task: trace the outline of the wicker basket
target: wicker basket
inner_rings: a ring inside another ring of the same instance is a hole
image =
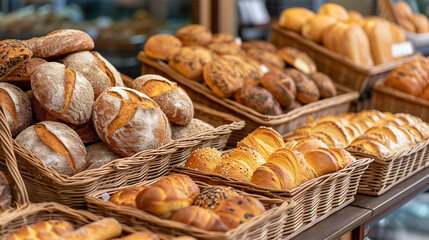
[[[395,113],[400,113],[404,112],[421,118],[424,122],[429,122],[429,100],[422,99],[409,94],[390,87],[383,84],[383,82],[379,82],[374,86],[373,95],[373,108],[381,111],[385,111]]]
[[[349,166],[339,171],[321,176],[304,183],[301,186],[290,191],[282,190],[275,190],[257,186],[251,183],[243,182],[224,177],[220,175],[182,167],[176,167],[172,169],[176,172],[186,174],[199,181],[214,185],[227,185],[249,193],[263,195],[275,198],[291,199],[297,204],[289,215],[283,227],[282,238],[291,238],[309,227],[313,225],[352,202],[356,193],[359,184],[359,180],[372,159],[360,159]]]
[[[306,123],[309,116],[319,118],[331,114],[339,114],[348,112],[351,103],[359,97],[358,93],[344,87],[337,85],[337,89],[340,94],[336,97],[325,99],[302,106],[287,113],[275,116],[263,115],[250,108],[240,104],[233,100],[226,98],[221,98],[217,96],[206,86],[198,82],[188,79],[163,63],[148,57],[142,52],[137,56],[142,63],[142,73],[147,74],[158,74],[177,81],[187,92],[194,102],[198,102],[215,109],[226,112],[246,121],[246,127],[238,133],[236,132],[231,136],[227,146],[235,147],[236,143],[248,134],[260,126],[266,126],[271,127],[281,134],[289,132]]]
[[[100,189],[107,189],[137,183],[145,180],[149,182],[168,173],[171,166],[177,165],[187,160],[192,151],[198,148],[211,146],[220,149],[224,148],[229,136],[233,130],[238,130],[244,127],[244,122],[237,119],[232,116],[215,112],[205,106],[195,105],[195,117],[202,116],[203,120],[211,119],[211,124],[217,127],[212,130],[207,130],[191,136],[171,142],[157,149],[143,151],[131,157],[124,158],[115,160],[99,168],[84,171],[72,176],[61,175],[51,168],[44,165],[41,160],[32,154],[26,149],[13,141],[13,148],[9,146],[8,150],[13,150],[15,154],[20,172],[24,179],[31,201],[36,202],[52,201],[61,203],[68,206],[80,208],[85,207],[84,195]],[[9,132],[7,119],[4,115],[0,115],[0,133]],[[0,169],[5,170],[6,166],[4,162],[0,162]]]
[[[207,231],[181,223],[169,220],[164,220],[143,211],[137,210],[131,207],[118,206],[108,201],[102,201],[102,195],[108,194],[112,194],[125,187],[113,189],[105,191],[99,191],[86,196],[89,211],[101,215],[114,218],[124,224],[135,227],[144,227],[156,232],[161,232],[172,235],[181,235],[186,234],[201,239],[211,240],[228,239],[281,239],[282,227],[288,218],[290,211],[294,205],[292,201],[278,198],[269,198],[257,195],[250,194],[239,191],[240,194],[254,197],[261,201],[267,210],[264,214],[257,217],[246,223],[240,225],[240,226],[225,233],[217,232]],[[201,190],[211,186],[205,183],[196,181]]]
[[[279,47],[290,46],[301,50],[307,53],[315,62],[319,71],[323,72],[329,75],[335,82],[359,92],[363,96],[369,96],[372,90],[373,85],[378,81],[386,78],[389,73],[396,68],[404,63],[421,56],[417,53],[414,54],[389,63],[379,65],[369,68],[363,68],[353,63],[345,57],[339,54],[334,52],[319,44],[306,38],[301,35],[283,28],[276,23],[273,27],[272,43]]]
[[[376,156],[363,153],[352,149],[347,149],[356,157],[360,157],[365,158],[369,157],[375,159],[366,170],[361,179],[359,186],[358,193],[361,193],[371,195],[378,196],[389,190],[389,189],[403,181],[411,176],[415,173],[429,166],[429,139],[426,140],[406,149],[400,151],[389,157],[383,158]]]

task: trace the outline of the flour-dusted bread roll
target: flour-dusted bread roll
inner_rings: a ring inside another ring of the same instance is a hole
[[[187,26],[183,27],[176,32],[176,36],[181,40],[184,46],[192,46],[197,45],[204,46],[208,44],[212,41],[212,35],[211,31],[204,26],[196,24],[192,24]]]
[[[79,30],[69,29],[61,29],[52,32],[45,36],[33,38],[22,42],[26,43],[33,52],[33,57],[46,58],[55,58],[63,56],[67,54],[79,51],[90,50],[94,49],[94,43],[92,39],[88,34],[84,32]]]
[[[188,78],[193,80],[202,81],[203,73],[203,69],[205,65],[213,60],[214,54],[209,50],[205,48],[197,46],[187,46],[189,47],[184,47],[180,49],[180,51],[171,57],[169,61],[169,66],[177,71],[184,76]]]
[[[21,41],[12,39],[14,40],[6,40],[0,41],[0,80],[4,78],[21,65],[28,61],[32,55],[31,51],[26,44]]]
[[[119,73],[113,65],[109,63],[106,59],[97,52],[82,51],[80,52],[70,54],[65,58],[63,62],[66,67],[81,73],[90,83],[92,85],[94,92],[94,101],[102,92],[106,91],[107,88],[117,86],[124,86],[122,79]]]
[[[45,165],[52,168],[61,174],[71,176],[86,169],[87,163],[87,158],[85,146],[75,131],[74,131],[66,125],[58,122],[45,121],[29,127],[22,131],[16,138],[16,142],[29,150],[33,154],[39,158]]]
[[[99,136],[108,147],[117,153],[124,157],[133,155],[140,151],[148,149],[155,149],[171,141],[171,129],[167,118],[160,108],[158,104],[144,94],[133,89],[121,87],[114,87],[101,94],[95,103],[93,109],[93,124]]]
[[[8,83],[0,82],[0,104],[3,104],[6,110],[6,116],[12,135],[15,136],[31,124],[32,118],[32,113],[30,101],[28,97],[22,90],[17,87],[13,85]]]
[[[193,118],[190,124],[185,126],[178,125],[174,124],[171,125],[172,135],[172,139],[175,140],[189,137],[190,136],[204,131],[216,129],[213,126],[199,119]]]
[[[88,146],[86,147],[87,155],[88,169],[93,169],[98,168],[116,159],[118,159],[122,157],[108,148],[103,142],[99,142]]]
[[[147,74],[148,75],[143,75],[135,79],[133,83],[133,88],[145,94],[155,101],[161,108],[164,113],[167,117],[170,122],[180,125],[188,125],[192,121],[194,114],[193,102],[192,101],[184,90],[175,83],[159,75]]]
[[[37,67],[31,76],[31,84],[34,96],[47,111],[54,116],[64,121],[75,124],[82,124],[88,122],[91,117],[91,111],[94,100],[94,92],[88,80],[79,72],[67,68],[62,64],[54,62],[48,62]]]
[[[182,45],[181,40],[176,37],[172,35],[164,34],[157,34],[152,36],[151,36],[146,42],[144,46],[144,51],[147,56],[165,61],[169,61],[170,57],[179,52]]]

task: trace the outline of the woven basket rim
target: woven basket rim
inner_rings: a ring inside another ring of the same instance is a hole
[[[278,115],[264,115],[254,110],[228,98],[221,98],[215,95],[210,89],[196,81],[188,79],[163,63],[149,57],[141,50],[138,55],[138,58],[142,63],[147,64],[165,73],[181,84],[185,85],[193,90],[203,94],[213,101],[256,122],[261,125],[270,126],[281,124],[287,122],[300,116],[304,115],[327,108],[340,105],[346,102],[351,102],[359,98],[359,93],[349,88],[336,84],[336,89],[344,93],[331,98],[322,99],[312,103],[310,103],[286,113]]]
[[[374,92],[377,91],[387,94],[400,99],[404,101],[410,102],[414,104],[422,105],[426,107],[429,107],[429,100],[423,99],[401,91],[390,87],[385,85],[384,86],[384,81],[382,82],[380,81],[375,84],[374,88]]]

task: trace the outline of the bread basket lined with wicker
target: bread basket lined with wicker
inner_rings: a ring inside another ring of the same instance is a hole
[[[92,212],[105,216],[114,218],[124,224],[138,228],[144,227],[156,232],[161,232],[173,235],[179,235],[186,234],[201,239],[280,239],[282,235],[282,230],[294,205],[293,201],[288,200],[245,193],[238,190],[229,189],[224,186],[213,186],[202,182],[194,181],[186,175],[178,174],[172,174],[159,181],[169,178],[173,185],[154,184],[153,192],[150,185],[146,187],[132,186],[125,186],[118,188],[95,192],[87,195],[88,209]],[[181,198],[178,194],[173,197],[171,188],[179,188],[183,186],[187,189],[191,189],[190,185],[198,186],[200,194],[195,202],[204,194],[209,201],[200,201],[205,206],[199,205],[185,207],[179,203]],[[232,222],[225,221],[221,214],[215,211],[209,218],[205,212],[215,210],[215,204],[220,207],[223,201],[237,202],[230,205],[226,203],[222,206],[229,206],[232,215],[237,217],[227,218]],[[251,210],[247,206],[243,213],[241,207],[242,202],[238,199],[251,202],[260,202],[264,207],[266,212],[255,214],[246,212]],[[151,204],[149,200],[158,189],[161,197],[154,197],[155,204]],[[209,197],[218,190],[222,192],[215,198]],[[184,181],[184,184],[175,184],[174,181]],[[139,188],[139,192],[131,193],[135,188]],[[127,205],[131,198],[134,205]],[[196,210],[202,211],[200,216]],[[110,195],[109,202],[105,199]],[[170,217],[164,218],[174,212]],[[118,197],[120,192],[123,197]]]
[[[176,172],[186,174],[199,181],[215,185],[221,184],[252,193],[277,198],[292,199],[296,204],[283,227],[282,238],[291,238],[307,228],[313,225],[352,202],[357,191],[360,179],[364,171],[372,160],[366,158],[353,161],[351,155],[342,150],[322,150],[334,155],[336,151],[338,156],[329,159],[341,159],[342,164],[318,165],[317,161],[310,167],[309,158],[298,150],[286,148],[282,137],[269,128],[260,127],[237,144],[239,147],[224,155],[216,154],[216,149],[200,149],[195,151],[184,167],[176,167],[172,169]],[[321,146],[327,147],[323,143],[313,140],[298,145],[307,147],[308,151],[317,155],[314,159],[323,158],[328,155],[316,153]]]

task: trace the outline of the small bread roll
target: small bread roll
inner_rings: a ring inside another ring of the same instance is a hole
[[[220,43],[218,42],[226,43],[234,45],[237,45],[236,41],[235,36],[231,35],[232,34],[222,33],[217,33],[213,35],[212,39],[212,43]]]
[[[222,162],[222,156],[220,152],[215,148],[199,148],[201,149],[194,150],[185,164],[185,167],[194,169],[206,172],[214,172],[214,170],[218,164]]]
[[[112,150],[124,157],[131,156],[142,150],[151,149],[155,149],[171,141],[171,130],[167,118],[160,108],[159,105],[144,94],[133,89],[120,87],[114,87],[101,94],[95,103],[93,109],[93,124],[98,134],[105,144]]]
[[[103,142],[99,142],[88,146],[86,147],[87,155],[88,168],[86,169],[93,169],[98,168],[114,160],[121,158],[121,156],[117,154],[108,148]]]
[[[279,23],[282,27],[286,27],[285,28],[295,32],[300,33],[301,31],[302,26],[310,19],[315,16],[314,12],[305,8],[295,7],[294,8],[290,8],[283,10],[280,16]]]
[[[260,67],[258,63],[244,56],[243,56],[224,55],[223,59],[227,60],[236,71],[238,71],[239,75],[242,77],[244,86],[251,85],[259,85],[261,78],[264,74]]]
[[[349,16],[347,10],[343,7],[340,5],[333,3],[325,3],[319,8],[318,13],[320,15],[325,15],[333,17],[340,21],[344,21],[345,22],[349,20]]]
[[[322,34],[326,29],[328,27],[336,23],[338,21],[334,18],[329,16],[323,15],[317,15],[314,17],[309,19],[302,27],[301,32],[303,36],[308,38],[316,42],[321,42],[322,38]]]
[[[4,78],[21,65],[28,61],[33,54],[32,52],[24,42],[17,40],[4,40],[0,42],[0,80],[4,79]]]
[[[316,65],[313,60],[306,53],[299,50],[295,48],[289,47],[285,47],[279,50],[278,50],[277,54],[288,64],[303,72],[304,73],[309,74],[317,71],[317,69]]]
[[[0,82],[0,104],[3,104],[6,110],[6,117],[12,136],[15,136],[30,125],[32,120],[32,112],[31,105],[30,101],[28,97],[22,90],[17,87],[13,85],[8,83]]]
[[[255,49],[255,48],[263,51],[267,51],[273,53],[275,53],[277,50],[276,46],[269,42],[261,40],[251,40],[244,42],[241,47],[247,52],[248,51],[251,49]]]
[[[194,45],[204,46],[208,44],[212,41],[212,35],[211,31],[204,26],[196,24],[192,24],[181,28],[176,32],[176,36],[181,40],[183,45],[186,46],[196,46]]]
[[[157,34],[150,37],[149,37],[144,46],[144,51],[147,56],[165,61],[169,61],[170,57],[179,52],[181,47],[182,47],[182,42],[176,37],[172,35],[164,34]]]
[[[63,64],[52,62],[48,62],[37,67],[31,76],[31,84],[34,96],[39,101],[43,108],[47,110],[50,114],[64,121],[75,124],[82,124],[88,122],[91,116],[91,112],[94,99],[94,92],[88,80],[80,73],[74,70],[66,68]]]
[[[220,202],[230,197],[234,196],[238,196],[238,194],[232,187],[220,186],[212,186],[214,187],[209,187],[203,190],[197,198],[194,203],[194,205],[204,208],[210,209],[213,210],[220,204]]]
[[[211,61],[204,66],[204,70],[203,74],[205,82],[216,95],[220,97],[228,97],[232,96],[235,92],[243,86],[243,79],[239,74],[228,61],[221,58],[216,58]]]
[[[237,45],[233,45],[229,43],[219,42],[215,42],[217,43],[211,43],[206,47],[210,50],[213,51],[216,55],[220,56],[227,55],[237,55],[244,56],[245,54],[245,52]]]
[[[16,142],[29,150],[33,154],[39,158],[45,165],[52,168],[61,174],[71,176],[86,169],[87,163],[87,158],[85,146],[75,131],[74,131],[66,125],[61,123],[49,121],[45,121],[29,127],[22,131],[16,138]]]
[[[86,33],[82,31],[78,30],[70,29],[61,29],[52,32],[46,35],[47,36],[37,37],[24,41],[29,47],[33,52],[33,57],[48,59],[57,58],[65,55],[71,53],[80,51],[91,50],[94,48],[94,42],[90,36]]]
[[[196,227],[206,231],[225,232],[229,230],[229,229],[212,210],[207,209],[196,206],[187,206],[189,207],[182,208],[174,212],[172,216],[168,219],[170,220],[180,222],[186,224],[190,226]]]
[[[296,91],[296,87],[294,81],[289,76],[282,72],[275,71],[271,71],[263,75],[261,82],[264,87],[265,88],[274,95],[274,96],[281,105],[287,108],[292,104],[295,98]]]
[[[106,59],[97,52],[82,51],[80,52],[70,54],[65,58],[63,62],[66,67],[81,73],[91,84],[94,92],[94,100],[96,100],[100,94],[104,92],[107,88],[117,86],[124,86],[122,79],[119,73],[113,65],[109,63]]]
[[[136,200],[135,202],[137,195],[144,189],[148,187],[146,186],[131,186],[118,191],[110,196],[109,201],[119,206],[127,206],[131,207],[136,208]]]
[[[281,107],[279,103],[275,98],[269,91],[264,88],[257,86],[244,86],[237,91],[235,95],[235,99],[241,104],[248,107],[253,109],[258,112],[265,115],[278,115],[282,113]]]
[[[206,131],[216,129],[213,126],[199,119],[193,118],[190,124],[185,126],[178,125],[174,124],[171,125],[172,135],[172,139],[175,140],[179,139],[186,138],[192,135]]]
[[[328,98],[336,96],[337,94],[336,88],[334,83],[330,77],[325,74],[321,72],[316,72],[310,74],[311,79],[315,82],[319,90],[321,98]]]
[[[297,91],[296,94],[296,98],[301,102],[305,104],[313,102],[318,100],[320,96],[319,90],[317,86],[314,81],[313,81],[304,74],[297,70],[292,68],[289,68],[285,70],[286,74],[291,77],[294,81],[296,86]]]
[[[12,201],[12,194],[9,181],[4,173],[0,171],[0,189],[2,189],[2,191],[0,193],[0,214],[2,213],[11,207]]]
[[[160,107],[170,122],[180,125],[188,125],[192,121],[194,114],[193,102],[182,88],[177,86],[178,83],[172,82],[161,76],[150,74],[146,74],[148,75],[143,75],[135,79],[133,83],[133,88],[136,90],[145,94],[156,102]]]
[[[360,25],[362,25],[364,21],[364,20],[363,16],[359,12],[351,10],[347,10],[349,18],[348,23],[354,23]]]
[[[277,71],[282,69],[286,66],[284,62],[277,54],[262,50],[254,48],[247,51],[247,56],[251,59],[259,63],[264,65],[268,68],[273,71]]]
[[[203,69],[206,64],[212,61],[214,57],[213,53],[209,50],[202,47],[194,46],[186,47],[181,48],[179,52],[174,55],[169,61],[169,66],[177,71],[187,78],[198,81],[203,81]]]

